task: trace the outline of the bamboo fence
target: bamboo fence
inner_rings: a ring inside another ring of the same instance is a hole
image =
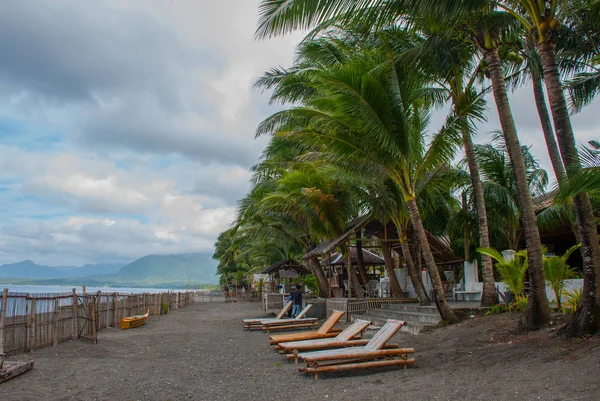
[[[357,299],[349,298],[333,298],[326,301],[327,316],[329,316],[332,312],[337,310],[345,312],[345,318],[347,322],[350,322],[353,314],[365,314],[371,309],[381,309],[384,305],[395,304],[417,303],[418,301],[412,298],[367,298],[363,299],[355,298]]]
[[[97,342],[97,332],[103,329],[117,326],[123,317],[142,314],[149,310],[151,315],[161,315],[197,302],[226,302],[224,293],[198,291],[127,294],[99,292],[78,294],[75,289],[70,293],[39,293],[35,294],[11,292],[4,288],[0,305],[0,354],[8,354],[22,352],[34,352],[36,348],[52,345],[56,346],[59,342],[79,338]]]

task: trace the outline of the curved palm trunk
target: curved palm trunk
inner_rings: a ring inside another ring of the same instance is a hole
[[[392,294],[393,297],[398,298],[403,298],[404,294],[399,283],[394,270],[394,263],[391,252],[391,248],[390,244],[386,241],[381,241],[382,251],[385,264],[386,273],[389,278]]]
[[[416,200],[414,198],[406,200],[415,234],[421,246],[424,260],[431,278],[435,296],[435,302],[442,319],[450,323],[458,322],[458,318],[453,310],[448,304],[446,300],[442,282],[438,269],[436,265],[427,239],[426,234],[417,205]]]
[[[543,92],[542,82],[540,78],[534,77],[532,78],[533,86],[533,92],[537,110],[552,166],[558,182],[560,186],[566,179],[566,174],[556,141],[551,123],[550,116],[548,112],[545,96]],[[570,219],[570,224],[575,236],[577,243],[582,243],[581,234],[578,224]],[[579,251],[580,251],[582,258],[585,257],[584,251],[581,247]],[[560,302],[558,298],[556,302]]]
[[[356,233],[356,242],[357,258],[359,274],[362,281],[365,286],[369,280],[367,271],[365,265],[364,261],[364,257],[362,245],[361,233],[359,229]]]
[[[550,321],[549,306],[545,291],[545,284],[542,257],[542,247],[526,175],[524,161],[506,91],[503,74],[497,48],[483,51],[488,64],[494,97],[505,142],[515,180],[515,185],[521,211],[521,218],[528,250],[529,275],[531,282],[527,308],[522,319],[523,326],[527,329],[535,329]]]
[[[403,258],[407,266],[408,272],[414,289],[418,300],[421,306],[426,306],[430,304],[430,300],[426,293],[422,280],[420,273],[417,269],[412,258],[411,252],[407,242],[406,243],[406,238],[403,233],[403,238],[401,241],[401,247],[403,255]]]
[[[329,283],[319,262],[316,257],[313,257],[309,259],[308,258],[307,262],[312,274],[316,277],[319,290],[319,296],[327,298],[329,294]]]
[[[582,247],[585,256],[583,269],[584,275],[583,294],[581,302],[571,326],[573,332],[579,334],[597,331],[599,327],[600,305],[598,296],[600,289],[600,254],[598,236],[592,207],[586,194],[580,194],[573,199],[576,213],[576,222],[580,228]],[[554,45],[546,41],[537,46],[541,56],[546,87],[548,94],[559,146],[566,169],[567,176],[571,177],[581,171],[581,167],[564,95],[558,72]]]
[[[474,147],[470,133],[464,128],[462,132],[464,148],[466,156],[472,184],[478,218],[478,223],[480,240],[479,241],[480,247],[490,247],[487,213],[485,205],[485,201],[477,162],[475,154]],[[483,291],[480,305],[484,307],[491,306],[497,304],[498,297],[494,280],[494,275],[492,261],[490,256],[482,255]]]

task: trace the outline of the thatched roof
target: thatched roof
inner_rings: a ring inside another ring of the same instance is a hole
[[[263,274],[269,274],[281,270],[291,270],[295,272],[300,275],[307,275],[311,273],[308,270],[298,262],[293,260],[284,260],[273,265],[269,267],[262,271]]]
[[[373,266],[384,265],[385,263],[384,259],[368,250],[363,249],[363,256],[364,262],[366,266]],[[331,256],[331,260],[324,262],[325,265],[339,265],[346,266],[346,261],[343,255],[339,251]],[[355,246],[350,247],[351,262],[353,266],[358,266],[357,250]]]
[[[392,248],[397,250],[400,246],[399,239],[399,235],[395,226],[389,222],[384,229],[383,224],[377,221],[370,215],[364,215],[350,222],[346,231],[335,239],[330,241],[324,242],[304,256],[303,259],[308,259],[314,257],[320,257],[324,256],[342,244],[346,243],[356,232],[364,228],[366,231],[365,240],[369,237],[375,236],[380,239],[389,241]],[[464,259],[455,255],[450,247],[448,242],[429,233],[427,235],[431,249],[437,264],[443,265],[461,263]],[[352,263],[355,263],[353,259]]]
[[[348,241],[351,236],[355,234],[358,230],[362,229],[371,219],[371,215],[365,215],[352,220],[348,225],[348,227],[345,232],[333,240],[324,242],[311,251],[306,254],[303,258],[304,260],[309,259],[313,257],[318,257],[323,255],[327,253],[336,248],[342,244]]]

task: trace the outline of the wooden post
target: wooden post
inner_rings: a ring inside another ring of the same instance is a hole
[[[72,298],[73,296],[72,303],[72,333],[71,335],[72,339],[76,339],[78,336],[78,297],[77,292],[75,288],[73,288],[72,293],[73,293]]]
[[[0,355],[4,354],[5,347],[4,342],[4,328],[6,313],[8,294],[8,288],[4,288],[2,293],[2,297],[0,309]],[[1,368],[1,362],[0,365]]]
[[[117,327],[119,323],[118,312],[118,307],[119,293],[117,292],[116,291],[113,295],[113,326],[116,327]]]
[[[96,325],[98,330],[101,330],[102,328],[101,309],[101,293],[100,289],[97,293],[96,308],[97,318]]]
[[[108,328],[110,324],[109,321],[109,309],[110,311],[109,304],[109,296],[107,293],[106,298],[107,296],[107,301],[105,304],[106,314],[105,323],[105,327]]]
[[[30,325],[31,329],[30,330],[30,339],[29,346],[30,352],[34,352],[35,351],[36,341],[36,306],[36,299],[32,297],[31,302]]]
[[[57,346],[59,334],[58,323],[60,316],[59,296],[58,298],[58,295],[55,299],[54,305],[53,326],[53,346]]]
[[[94,343],[97,343],[97,335],[96,314],[95,307],[96,301],[95,303],[92,299],[91,306],[91,311],[90,311],[92,327],[92,336],[91,336]]]

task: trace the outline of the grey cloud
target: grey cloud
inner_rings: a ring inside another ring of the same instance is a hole
[[[146,14],[113,9],[105,3],[68,1],[64,2],[23,2],[6,2],[0,15],[0,52],[3,56],[3,61],[0,65],[0,80],[14,92],[25,91],[42,96],[48,100],[61,103],[70,101],[93,100],[95,91],[102,92],[127,88],[141,88],[152,89],[169,101],[164,104],[172,106],[178,104],[178,97],[173,89],[181,68],[195,68],[202,63],[204,68],[217,68],[211,60],[215,60],[207,50],[185,49],[171,32]]]

